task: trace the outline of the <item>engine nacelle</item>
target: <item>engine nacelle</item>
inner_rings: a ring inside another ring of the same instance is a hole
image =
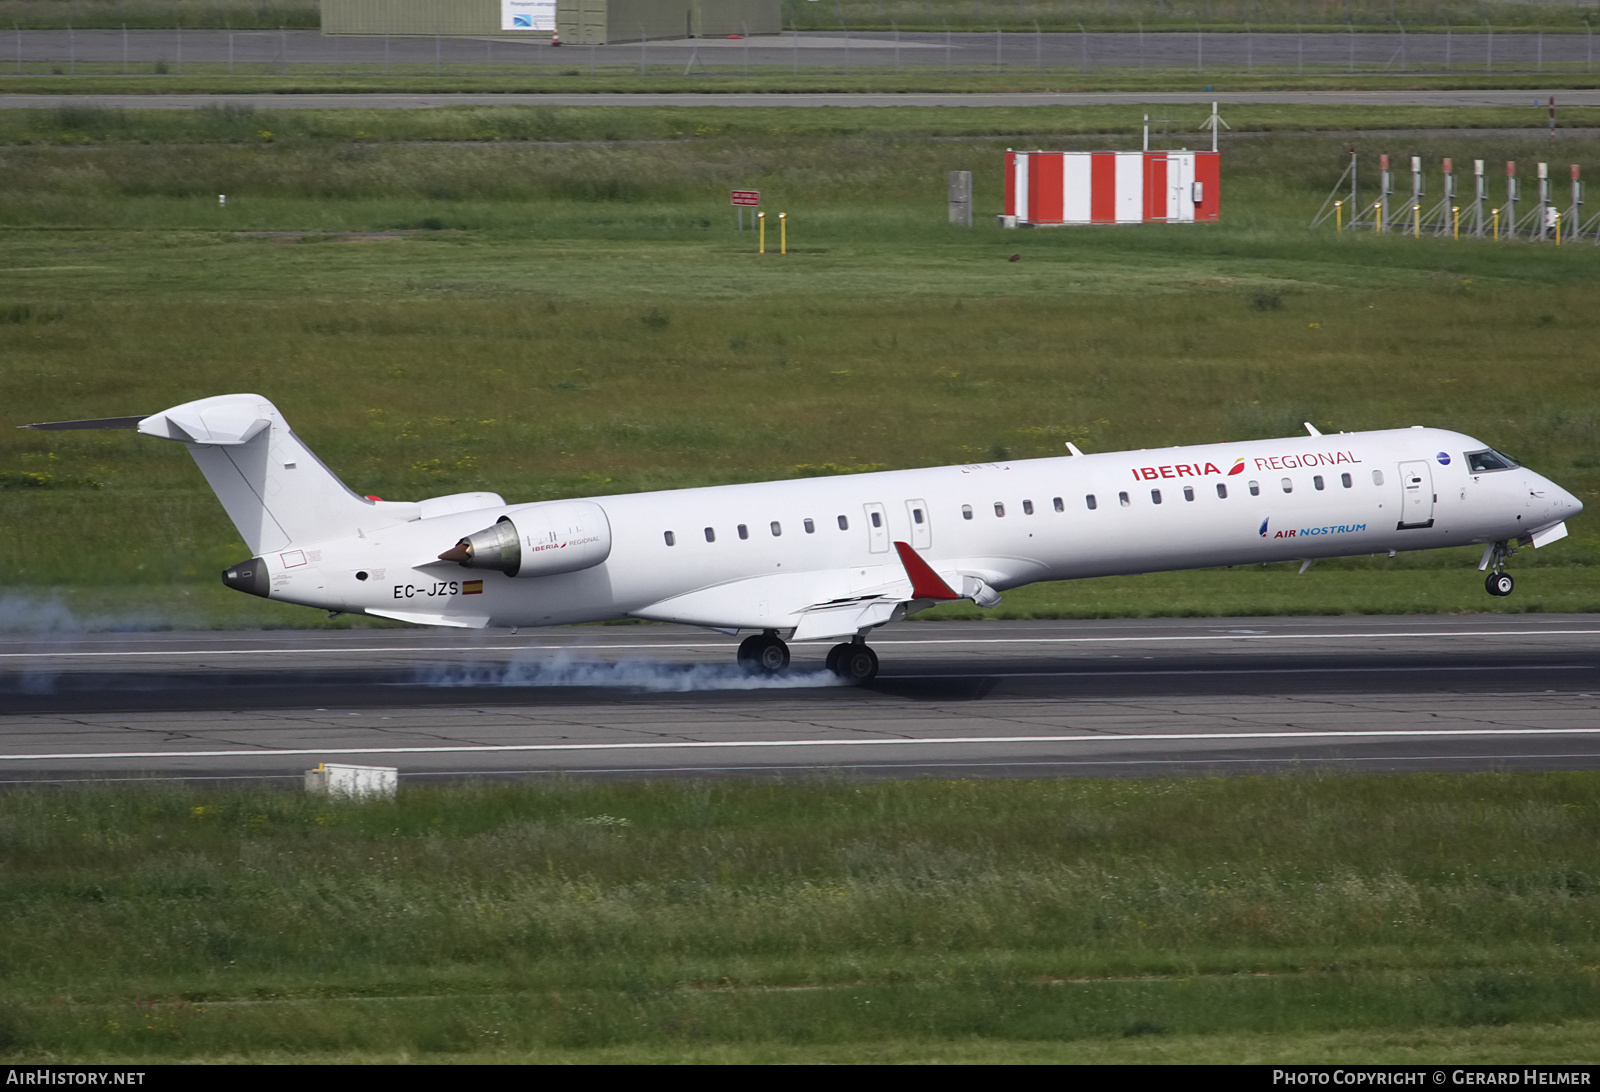
[[[586,501],[569,501],[527,506],[501,518],[495,525],[461,539],[454,547],[438,556],[440,560],[456,562],[467,568],[495,569],[513,577],[543,577],[578,571],[600,564],[609,557],[612,541],[608,518],[600,505]]]

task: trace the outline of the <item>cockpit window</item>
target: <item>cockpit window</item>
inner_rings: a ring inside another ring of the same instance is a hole
[[[1471,472],[1482,472],[1502,470],[1515,468],[1519,465],[1511,458],[1499,452],[1489,449],[1480,451],[1465,453]]]

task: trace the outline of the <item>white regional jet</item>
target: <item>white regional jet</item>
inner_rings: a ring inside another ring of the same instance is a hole
[[[149,416],[24,426],[39,429],[126,428],[186,445],[254,556],[224,571],[226,586],[277,601],[431,625],[463,627],[551,625],[631,618],[690,624],[730,634],[754,631],[739,647],[738,660],[752,671],[781,672],[791,660],[786,641],[837,640],[826,665],[848,681],[871,680],[879,662],[864,640],[873,629],[942,602],[965,599],[990,608],[1006,589],[1037,581],[1173,570],[1482,544],[1489,594],[1509,595],[1514,583],[1502,564],[1519,546],[1542,546],[1566,536],[1565,520],[1583,509],[1574,495],[1468,435],[1426,428],[1310,436],[1154,450],[1071,456],[521,504],[484,491],[393,503],[351,492],[298,438],[272,404],[256,394],[230,394],[193,401]]]

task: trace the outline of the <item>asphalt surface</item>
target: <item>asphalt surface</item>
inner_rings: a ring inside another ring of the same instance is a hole
[[[223,106],[263,110],[360,108],[365,109],[421,109],[451,106],[667,106],[689,108],[792,107],[1064,107],[1094,105],[1171,105],[1304,104],[1350,106],[1528,107],[1542,123],[1549,99],[1555,97],[1562,126],[1573,124],[1571,109],[1600,107],[1600,90],[1408,90],[1124,92],[934,93],[537,93],[169,94],[151,95],[125,94],[21,95],[0,93],[0,109],[58,108],[63,106],[135,109],[192,109]],[[1588,125],[1590,119],[1580,114],[1577,122]]]
[[[1600,619],[1588,616],[1486,616],[905,624],[879,632],[883,673],[867,688],[842,687],[820,669],[825,646],[796,646],[792,673],[774,680],[750,679],[732,667],[733,640],[673,626],[587,627],[516,634],[396,631],[8,635],[0,638],[0,781],[154,778],[292,778],[321,760],[398,767],[402,776],[639,775],[1039,777],[1262,772],[1287,769],[1444,770],[1600,768]]]
[[[1035,33],[996,30],[976,33],[809,32],[731,39],[714,38],[553,47],[544,39],[499,35],[476,37],[325,37],[318,31],[133,30],[105,29],[0,32],[0,70],[60,65],[66,75],[85,63],[138,74],[159,62],[171,73],[183,74],[185,65],[225,66],[239,74],[276,71],[370,75],[433,68],[460,72],[464,66],[547,75],[626,67],[664,74],[703,71],[946,71],[952,74],[1040,70],[1083,73],[1109,69],[1188,69],[1201,79],[1209,72],[1361,73],[1594,71],[1594,48],[1589,35],[1569,33],[1214,33],[1199,29],[1182,32]]]

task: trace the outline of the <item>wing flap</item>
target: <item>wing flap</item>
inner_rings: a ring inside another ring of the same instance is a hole
[[[448,615],[421,612],[396,611],[367,608],[366,614],[414,624],[423,625],[481,629],[487,626],[489,618],[482,616]]]

